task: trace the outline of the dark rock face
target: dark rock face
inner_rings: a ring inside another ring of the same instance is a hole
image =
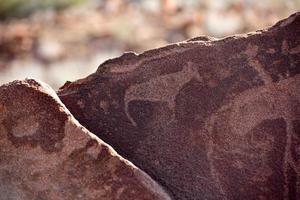
[[[225,38],[220,40],[200,37],[188,41],[149,51],[139,55],[128,53],[120,57],[103,63],[95,73],[84,79],[65,84],[58,93],[59,97],[81,123],[111,145],[121,154],[133,162],[166,188],[177,199],[300,199],[300,193],[300,128],[300,13],[297,13],[267,29],[252,33]]]
[[[17,81],[0,87],[0,199],[6,200],[10,199],[19,200],[72,200],[76,199],[85,200],[112,200],[129,200],[136,199],[153,200],[167,200],[171,198],[149,176],[121,157],[109,146],[89,132],[78,123],[60,101],[53,90],[41,83],[31,80]]]

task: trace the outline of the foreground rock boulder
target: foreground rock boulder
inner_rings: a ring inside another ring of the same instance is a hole
[[[118,155],[113,149],[81,126],[73,117],[60,101],[53,90],[41,83],[31,80],[17,81],[0,87],[0,200],[72,200],[76,199],[85,200],[129,200],[136,199],[153,200],[170,200],[169,196],[147,175],[132,164]]]
[[[66,106],[82,124],[112,146],[121,154],[133,162],[166,188],[177,199],[300,199],[300,44],[300,13],[296,13],[267,29],[247,34],[220,39],[201,37],[145,52],[139,55],[127,53],[118,58],[106,61],[98,68],[97,72],[85,78],[72,83],[68,81],[57,93]]]

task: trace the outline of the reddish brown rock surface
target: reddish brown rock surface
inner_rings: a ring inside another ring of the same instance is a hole
[[[76,199],[85,200],[108,200],[115,199],[124,200],[141,199],[150,200],[154,199],[161,200],[170,200],[168,196],[149,176],[121,157],[109,146],[89,132],[78,123],[60,101],[53,90],[42,84],[33,80],[17,81],[0,87],[0,200],[72,200]]]
[[[128,53],[118,58],[103,63],[95,73],[84,79],[65,84],[58,93],[64,103],[81,123],[111,145],[122,155],[144,170],[153,178],[161,184],[178,200],[190,199],[300,199],[300,77],[300,13],[296,13],[268,29],[243,35],[239,35],[217,40],[212,38],[201,37],[162,48],[148,51],[139,55]]]

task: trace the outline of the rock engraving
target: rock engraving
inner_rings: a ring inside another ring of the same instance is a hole
[[[58,95],[80,122],[89,129],[96,133],[158,182],[177,200],[207,199],[212,200],[227,199],[231,200],[240,199],[250,200],[255,199],[272,199],[276,200],[300,198],[300,155],[299,123],[300,115],[300,82],[299,78],[300,70],[299,40],[300,32],[300,13],[296,13],[265,30],[219,39],[193,39],[140,54],[116,58],[102,64],[95,73],[84,79],[67,84],[58,91]],[[101,101],[115,102],[115,106],[98,106]],[[82,108],[77,105],[78,100],[89,106]]]
[[[232,188],[228,188],[226,182],[232,178],[224,179],[225,174],[217,168],[221,161],[227,164],[231,170],[241,174],[239,176],[245,179],[243,183],[235,182],[240,187],[236,189],[241,189],[245,183],[260,186],[257,190],[261,198],[277,198],[291,195],[292,191],[287,187],[282,185],[288,185],[288,170],[292,169],[295,173],[296,177],[300,177],[299,164],[291,156],[291,148],[292,138],[296,136],[296,132],[293,127],[292,122],[298,118],[295,108],[299,103],[300,95],[300,76],[298,75],[293,78],[281,81],[277,84],[268,85],[263,87],[253,89],[243,92],[222,108],[220,108],[217,115],[211,116],[207,122],[206,127],[211,136],[210,148],[208,155],[211,168],[211,172],[215,180],[219,183],[220,189],[232,199],[239,198],[231,193]],[[268,181],[275,179],[282,178],[276,190],[268,191],[268,187],[264,192],[264,185],[269,185]],[[221,140],[216,140],[215,134],[222,130]],[[250,162],[257,165],[257,169],[249,169],[249,163]],[[245,170],[249,170],[251,176],[245,177],[242,175]],[[224,155],[233,158],[232,160],[224,160]],[[270,164],[270,155],[272,155],[276,158]],[[220,124],[216,125],[220,121],[225,122]],[[259,152],[255,152],[254,149],[259,149]],[[245,193],[242,190],[240,194]],[[272,130],[275,126],[276,130]],[[276,162],[276,166],[272,165]]]
[[[193,79],[201,82],[202,80],[200,74],[199,76],[198,67],[194,64],[190,62],[183,66],[182,71],[177,72],[170,74],[160,76],[156,78],[151,79],[150,81],[130,86],[126,91],[124,99],[125,108],[125,112],[132,125],[137,126],[136,122],[132,118],[128,109],[129,107],[129,103],[134,100],[149,101],[154,101],[166,102],[168,106],[173,112],[170,122],[174,119],[175,105],[175,99],[178,92],[184,85]]]

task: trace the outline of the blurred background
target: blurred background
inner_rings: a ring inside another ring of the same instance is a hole
[[[271,25],[295,12],[300,10],[300,0],[181,0],[54,0],[0,0],[0,84],[27,77],[37,78],[51,85],[55,90],[67,81],[82,78],[95,71],[100,64],[107,59],[121,55],[124,51],[133,51],[139,53],[149,49],[163,46],[167,44],[181,41],[201,35],[208,35],[219,38],[233,34],[254,31]]]

